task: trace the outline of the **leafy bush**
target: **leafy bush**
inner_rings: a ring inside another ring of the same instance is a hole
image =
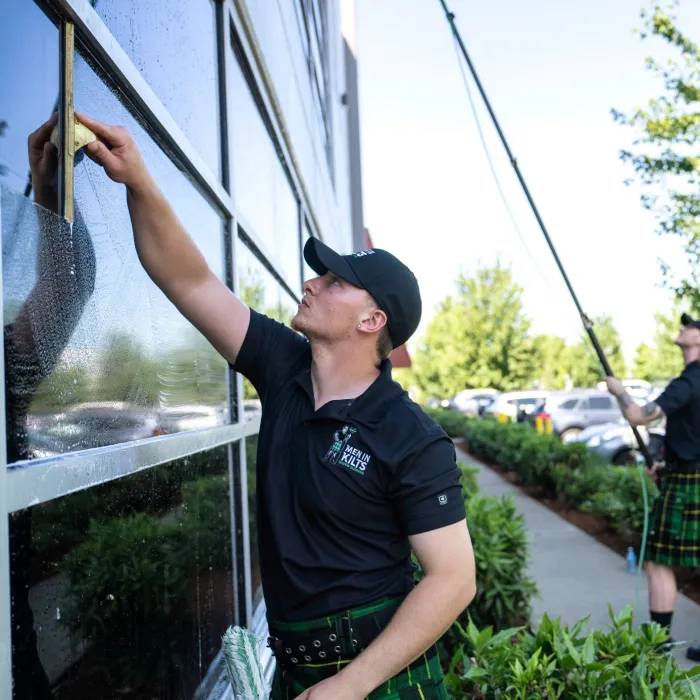
[[[563,500],[570,507],[602,516],[611,528],[628,534],[639,533],[643,527],[644,511],[641,483],[637,469],[610,466],[580,443],[563,444],[556,435],[538,435],[529,425],[470,419],[454,411],[434,411],[430,412],[435,420],[455,434],[460,433],[466,438],[470,453],[488,463],[497,464],[516,475],[519,483],[533,488],[540,497]],[[658,496],[658,490],[653,482],[645,476],[650,502]]]
[[[477,626],[492,626],[498,630],[508,627],[525,624],[529,621],[531,610],[530,603],[532,596],[537,594],[536,585],[526,574],[529,557],[527,533],[523,516],[517,510],[512,497],[494,497],[477,495],[466,502],[469,529],[474,545],[477,576],[477,594],[468,612]]]
[[[70,591],[73,602],[66,617],[70,625],[86,641],[107,647],[110,673],[118,680],[138,685],[151,675],[169,674],[185,659],[177,659],[177,641],[181,635],[182,612],[187,596],[189,580],[181,552],[182,540],[172,526],[165,525],[151,516],[140,514],[106,522],[92,521],[86,541],[67,556],[64,563],[70,582]],[[143,629],[151,629],[160,641],[157,645],[143,635]]]
[[[473,545],[476,567],[477,593],[469,607],[459,619],[459,623],[466,625],[470,618],[480,625],[491,625],[497,630],[528,623],[531,612],[531,598],[538,593],[535,584],[527,575],[527,566],[529,558],[527,536],[523,517],[518,513],[511,497],[496,498],[480,494],[477,480],[478,468],[460,464],[463,474],[462,483],[467,515],[467,520]],[[440,640],[441,658],[446,659],[452,658],[459,646],[461,639],[458,626],[453,626]]]
[[[487,700],[498,698],[517,700],[534,700],[564,698],[571,700],[660,700],[700,698],[692,680],[700,674],[700,666],[690,672],[682,671],[672,657],[658,652],[657,647],[669,637],[658,624],[646,624],[634,630],[631,605],[616,617],[610,612],[612,623],[608,631],[596,630],[583,634],[585,619],[570,628],[545,616],[538,630],[508,629],[494,635],[491,627],[480,630],[472,623],[458,629],[462,640],[446,677],[447,688],[454,700],[476,699]]]
[[[186,671],[186,654],[192,630],[191,592],[201,572],[231,571],[231,532],[229,484],[227,474],[203,477],[181,484],[180,507],[161,517],[140,513],[109,520],[93,519],[82,543],[66,556],[62,565],[68,576],[72,603],[64,615],[64,622],[105,656],[104,669],[114,682],[140,687],[151,678],[167,678],[176,685],[178,676]],[[144,636],[144,630],[152,630],[152,637]]]

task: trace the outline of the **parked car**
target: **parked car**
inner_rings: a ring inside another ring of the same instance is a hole
[[[607,391],[589,390],[584,389],[559,392],[550,396],[530,413],[527,421],[534,426],[537,417],[551,420],[553,432],[561,437],[564,442],[569,442],[577,440],[581,432],[591,426],[609,423],[618,423],[622,418],[622,413],[616,400]],[[642,405],[645,400],[635,397],[631,397]]]
[[[621,382],[630,396],[636,397],[645,400],[652,390],[652,385],[648,382],[644,380],[634,379],[623,379]],[[602,392],[607,391],[606,383],[602,381],[596,385],[596,389]]]
[[[608,423],[587,428],[579,434],[577,440],[587,445],[588,449],[592,452],[599,455],[611,463],[617,465],[628,465],[635,464],[642,458],[640,453],[638,444],[633,432],[626,420],[623,418],[615,423]],[[649,450],[654,461],[660,461],[663,457],[663,447],[665,435],[665,421],[658,421],[656,424],[638,428],[639,433]]]
[[[484,412],[500,394],[497,390],[488,389],[469,389],[458,393],[451,399],[447,401],[445,407],[452,410],[456,410],[467,416],[475,417],[483,415]]]
[[[503,415],[514,421],[518,420],[523,421],[530,412],[547,398],[550,392],[541,390],[524,390],[526,391],[505,392],[499,395],[484,411],[484,415],[490,415],[494,416]]]
[[[27,430],[30,449],[34,458],[42,458],[75,451],[101,447],[134,441],[161,434],[156,412],[151,409],[139,407],[123,402],[92,402],[75,405],[62,412],[29,418],[27,425]]]

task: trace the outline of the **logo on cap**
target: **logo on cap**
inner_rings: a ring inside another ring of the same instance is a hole
[[[366,250],[360,251],[353,254],[352,257],[357,258],[365,257],[366,256],[375,254],[375,251],[372,249],[368,249]]]

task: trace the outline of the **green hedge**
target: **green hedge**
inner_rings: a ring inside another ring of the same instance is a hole
[[[700,698],[692,680],[700,674],[700,667],[685,673],[668,655],[657,652],[660,644],[667,640],[667,635],[658,624],[645,624],[635,630],[631,605],[616,617],[611,613],[610,630],[592,630],[584,635],[585,619],[570,628],[545,616],[537,631],[510,628],[494,635],[490,627],[480,631],[473,623],[460,629],[461,643],[453,657],[445,680],[452,700],[482,699],[533,700],[564,698],[571,700],[636,700]]]
[[[540,497],[560,500],[570,507],[602,516],[612,529],[628,535],[636,536],[641,532],[644,515],[642,488],[637,469],[612,466],[593,454],[581,443],[564,444],[555,435],[539,435],[529,425],[498,422],[494,420],[469,419],[454,411],[433,410],[428,413],[453,437],[465,437],[471,454],[487,463],[497,464],[506,470],[515,474],[519,483],[533,488]],[[650,502],[657,497],[658,491],[654,483],[645,476]]]
[[[479,470],[461,463],[463,475],[462,481],[468,524],[473,545],[476,568],[477,592],[467,611],[460,616],[457,623],[440,640],[441,658],[450,660],[456,652],[462,640],[458,625],[467,625],[470,620],[479,626],[489,626],[497,630],[528,624],[530,619],[532,597],[537,594],[537,588],[526,572],[529,561],[529,544],[523,516],[518,513],[512,497],[493,497],[480,494],[476,475]]]

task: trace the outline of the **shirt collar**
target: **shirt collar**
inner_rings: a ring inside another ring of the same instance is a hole
[[[389,359],[385,359],[380,366],[380,374],[364,393],[355,399],[339,400],[329,402],[313,413],[311,420],[333,419],[338,421],[351,420],[355,422],[369,425],[379,423],[385,415],[389,404],[403,392],[403,388],[392,379],[392,365]],[[296,375],[295,380],[305,392],[313,408],[314,402],[313,390],[309,366],[301,371]]]

